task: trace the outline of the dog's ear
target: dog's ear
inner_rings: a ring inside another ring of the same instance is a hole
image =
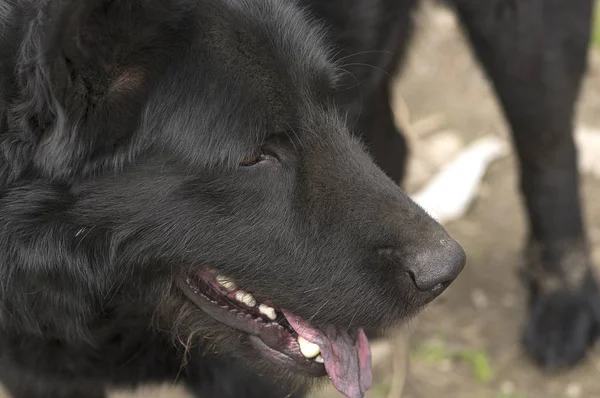
[[[31,29],[25,43],[31,47],[20,50],[25,54],[34,54],[21,65],[20,88],[23,107],[19,110],[28,121],[28,128],[36,140],[32,152],[33,166],[54,178],[66,178],[86,165],[103,163],[103,156],[115,152],[116,145],[127,145],[139,123],[143,106],[160,70],[166,66],[171,52],[187,42],[191,26],[188,22],[191,11],[184,6],[194,2],[157,0],[50,0],[38,19],[37,29]]]

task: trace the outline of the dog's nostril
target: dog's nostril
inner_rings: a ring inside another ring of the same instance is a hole
[[[451,285],[452,281],[447,281],[438,284],[431,289],[431,293],[432,292],[436,294],[440,294],[444,291]]]
[[[409,275],[409,276],[415,285],[417,285],[417,284],[414,272],[413,272],[409,270],[405,272]]]
[[[466,260],[465,252],[459,244],[453,240],[448,238],[440,240],[440,244],[436,247],[431,248],[421,255],[416,257],[421,260],[413,263],[415,278],[415,283],[420,290],[429,290],[440,287],[442,290],[449,286],[458,276],[464,267]]]
[[[425,292],[429,292],[436,296],[440,295],[443,292],[451,285],[452,281],[447,281],[439,283],[428,289],[424,289],[420,287],[420,284],[418,284],[414,273],[410,271],[407,272],[412,281],[418,289]]]
[[[404,255],[394,252],[404,271],[408,273],[414,284],[420,291],[429,291],[442,292],[456,279],[464,267],[466,260],[466,256],[464,251],[458,243],[446,236],[445,238],[438,240],[436,245],[431,245],[419,250],[413,250],[410,255]],[[389,256],[390,252],[388,250],[383,253]],[[395,264],[399,264],[396,260]]]

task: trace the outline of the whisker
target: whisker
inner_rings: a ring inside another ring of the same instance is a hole
[[[329,299],[325,301],[319,308],[307,321],[309,323],[311,323],[314,318],[320,311],[322,309],[329,303],[331,299]]]
[[[387,76],[391,78],[392,76],[393,78],[392,74],[381,68],[373,65],[362,63],[350,63],[342,65],[343,68],[350,66],[359,66],[368,67],[380,72],[384,73]]]
[[[372,54],[376,53],[381,54],[385,54],[393,56],[395,55],[393,52],[385,50],[366,50],[364,51],[356,52],[345,56],[335,60],[338,61],[343,61],[349,58],[354,57],[359,55]]]

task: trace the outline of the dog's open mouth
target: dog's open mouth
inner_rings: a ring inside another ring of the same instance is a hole
[[[323,331],[313,327],[306,321],[284,309],[280,309],[272,303],[257,303],[255,298],[249,293],[238,288],[233,280],[209,270],[179,279],[180,287],[188,297],[205,312],[220,322],[250,335],[249,339],[255,348],[265,356],[277,364],[298,372],[303,372],[313,376],[322,376],[328,374],[334,386],[348,398],[361,398],[371,385],[371,355],[366,335],[362,329],[347,331],[332,326]]]

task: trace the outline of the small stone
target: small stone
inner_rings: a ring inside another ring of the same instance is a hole
[[[500,389],[502,394],[505,395],[510,396],[514,394],[516,390],[515,384],[512,381],[508,380],[502,383]]]
[[[446,8],[440,7],[436,7],[435,10],[432,10],[431,17],[433,21],[437,26],[441,30],[448,32],[456,29],[458,24],[456,15],[452,12]]]
[[[486,294],[480,289],[476,289],[472,291],[471,296],[472,301],[474,306],[477,310],[481,310],[485,309],[489,307],[489,300]]]
[[[572,383],[567,386],[567,387],[565,391],[566,396],[569,398],[580,398],[582,395],[582,386],[576,383]]]
[[[452,361],[449,359],[445,359],[440,363],[439,368],[439,370],[445,373],[447,373],[451,371],[452,369]]]
[[[464,146],[459,134],[454,131],[442,131],[432,136],[425,141],[424,149],[427,162],[434,168],[438,168],[452,161],[458,154]]]

